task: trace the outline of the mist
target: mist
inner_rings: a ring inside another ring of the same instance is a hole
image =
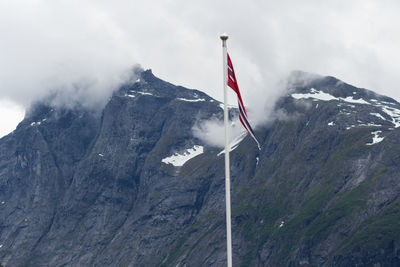
[[[211,146],[216,147],[223,148],[225,144],[224,125],[223,121],[216,118],[212,118],[212,119],[199,122],[196,123],[192,129],[193,135],[200,140],[205,143]],[[229,138],[229,142],[231,142],[237,137],[242,134],[245,130],[240,124],[240,122],[237,118],[229,123],[228,127],[229,135],[228,133]]]
[[[103,103],[126,77],[126,73],[135,63],[117,27],[113,27],[113,23],[108,15],[94,5],[83,2],[78,4],[71,4],[66,1],[21,1],[10,1],[0,3],[0,30],[2,38],[0,45],[0,56],[3,60],[0,64],[0,99],[5,97],[27,108],[31,103],[47,97],[53,97],[55,105],[73,106],[78,102],[84,106],[95,107]]]

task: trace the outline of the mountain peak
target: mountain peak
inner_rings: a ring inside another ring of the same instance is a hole
[[[154,76],[152,71],[138,68],[130,80],[114,93],[102,111],[102,116],[93,116],[85,110],[54,109],[45,105],[37,105],[13,134],[0,140],[0,263],[9,266],[42,265],[105,266],[182,266],[186,265],[221,266],[225,264],[224,183],[224,159],[218,155],[219,150],[208,145],[193,134],[195,124],[223,116],[218,102],[201,92],[173,85]],[[355,266],[365,262],[391,266],[385,263],[398,263],[400,231],[398,225],[400,187],[398,181],[400,143],[400,104],[370,91],[349,85],[333,77],[325,77],[297,71],[293,73],[288,94],[277,103],[276,109],[285,114],[265,127],[255,129],[263,148],[259,151],[245,131],[231,150],[233,235],[235,239],[234,259],[237,265],[262,266],[308,266]],[[223,135],[223,131],[210,131],[201,129],[209,139]]]
[[[204,101],[214,101],[212,98],[203,92],[195,89],[189,89],[169,83],[159,78],[154,75],[151,69],[135,71],[135,78],[131,80],[124,84],[116,94],[133,98],[140,95],[151,95],[157,97],[172,99],[180,99],[183,101],[195,102]]]
[[[368,100],[374,99],[387,102],[394,103],[398,103],[393,99],[386,96],[380,95],[370,90],[362,88],[358,88],[343,81],[335,77],[331,76],[323,76],[315,74],[302,71],[293,71],[288,77],[288,88],[289,92],[303,93],[304,94],[309,93],[313,94],[312,90],[317,90],[331,95],[336,98],[345,98],[364,99]]]

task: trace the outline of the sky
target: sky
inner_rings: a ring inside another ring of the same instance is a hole
[[[139,64],[145,69],[152,69],[155,75],[172,83],[201,90],[219,100],[223,99],[222,82],[222,58],[220,34],[225,32],[229,35],[228,47],[245,103],[256,114],[271,106],[281,91],[279,83],[291,70],[299,70],[336,77],[355,86],[369,89],[400,100],[400,76],[400,54],[397,50],[400,46],[400,2],[387,0],[378,1],[366,0],[345,1],[341,0],[267,1],[162,0],[144,1],[120,0],[18,0],[12,1],[0,0],[0,136],[11,132],[22,118],[30,104],[50,95],[55,95],[54,104],[72,106],[78,103],[91,108],[102,106],[110,95],[127,76],[132,67]]]

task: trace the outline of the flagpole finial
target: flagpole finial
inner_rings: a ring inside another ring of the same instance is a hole
[[[224,34],[221,34],[220,38],[221,40],[226,41],[228,39],[228,35],[226,33],[222,33]]]

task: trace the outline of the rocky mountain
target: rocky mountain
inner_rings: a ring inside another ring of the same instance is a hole
[[[220,103],[202,92],[173,85],[157,78],[148,70],[140,73],[137,80],[124,85],[112,96],[100,115],[82,108],[64,109],[41,103],[34,106],[14,132],[0,140],[0,262],[5,266],[222,266],[226,263],[224,183],[224,161],[220,149],[207,145],[193,135],[193,125],[211,118],[223,118]],[[364,89],[356,88],[332,77],[322,77],[294,71],[289,81],[287,93],[276,103],[274,121],[255,130],[263,149],[259,151],[249,136],[241,135],[231,153],[233,253],[234,266],[400,266],[400,104],[392,99]]]

